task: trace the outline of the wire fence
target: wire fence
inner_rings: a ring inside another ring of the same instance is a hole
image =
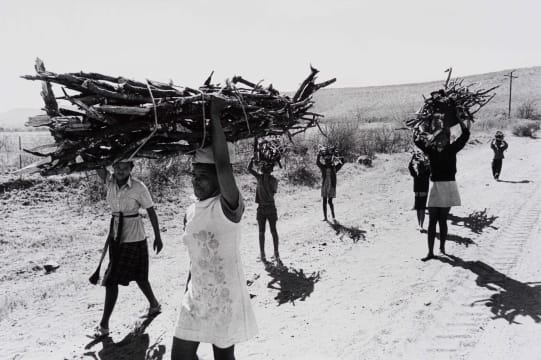
[[[28,149],[53,142],[52,138],[48,132],[0,132],[0,173],[5,174],[13,172],[33,163],[41,159],[42,158],[29,154],[22,149]]]

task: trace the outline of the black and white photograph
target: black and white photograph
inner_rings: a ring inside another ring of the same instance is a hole
[[[0,0],[0,268],[0,359],[17,360],[541,360],[541,2],[533,0],[500,1],[360,0],[190,0]]]

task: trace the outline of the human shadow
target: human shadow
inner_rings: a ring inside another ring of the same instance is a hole
[[[499,179],[498,182],[508,183],[517,184],[525,184],[530,183],[533,181],[527,180],[514,181],[510,180],[503,180]]]
[[[447,234],[446,239],[446,241],[451,241],[456,243],[460,245],[465,245],[463,246],[468,247],[471,245],[478,245],[471,238],[467,237],[462,237],[457,235],[451,234]],[[437,238],[440,239],[440,234],[436,233]]]
[[[155,342],[151,344],[149,335],[144,332],[156,316],[146,319],[142,322],[136,324],[133,330],[120,341],[115,343],[112,338],[108,336],[94,340],[85,346],[85,350],[89,350],[97,344],[102,343],[102,349],[97,353],[94,351],[89,351],[83,354],[95,359],[106,360],[162,360],[166,350],[165,345],[160,344],[162,336],[158,337]]]
[[[297,270],[292,267],[289,268],[284,266],[275,266],[269,263],[266,267],[268,274],[272,279],[267,285],[268,288],[278,290],[278,293],[274,299],[281,305],[287,303],[292,303],[294,306],[296,300],[303,301],[313,293],[315,284],[320,280],[319,271],[306,275],[302,269]]]
[[[336,235],[339,235],[341,240],[345,236],[349,237],[355,244],[362,239],[363,241],[366,240],[365,233],[366,235],[366,231],[353,226],[346,226],[342,224],[336,220],[332,221],[334,222],[329,222],[329,224],[336,233]]]
[[[480,287],[496,292],[488,298],[476,301],[470,305],[482,303],[489,308],[494,315],[493,319],[504,319],[509,323],[519,323],[515,320],[517,316],[525,316],[529,317],[537,323],[541,323],[541,282],[529,282],[523,283],[517,280],[511,278],[481,261],[465,261],[455,256],[449,255],[446,257],[439,257],[437,259],[454,267],[459,267],[470,271],[477,275],[476,284]]]
[[[448,219],[450,220],[452,225],[459,226],[463,226],[470,229],[473,233],[480,234],[488,227],[494,229],[498,229],[497,227],[491,226],[498,217],[496,216],[488,216],[486,207],[483,211],[475,211],[465,217],[461,217],[451,214],[448,215]]]

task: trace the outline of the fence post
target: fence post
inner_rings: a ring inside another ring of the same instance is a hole
[[[22,169],[22,146],[21,137],[19,134],[19,170]]]

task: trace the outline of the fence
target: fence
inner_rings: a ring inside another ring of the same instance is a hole
[[[27,153],[22,149],[31,148],[53,142],[49,132],[0,132],[0,173],[4,174],[13,172],[41,159],[41,158]]]

